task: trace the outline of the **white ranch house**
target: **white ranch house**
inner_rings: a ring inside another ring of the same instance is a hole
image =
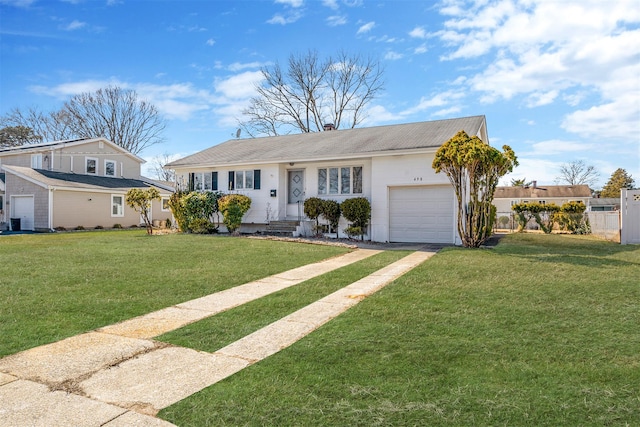
[[[461,130],[488,143],[486,120],[484,116],[469,117],[404,124],[248,139],[230,140],[170,163],[164,167],[175,170],[179,188],[244,194],[252,198],[252,207],[243,219],[242,232],[253,232],[266,229],[267,224],[276,220],[302,221],[297,233],[302,234],[311,227],[305,227],[303,203],[306,198],[313,197],[341,201],[355,197],[366,197],[372,205],[372,216],[366,239],[378,242],[414,242],[460,244],[460,239],[456,230],[456,206],[453,188],[445,174],[436,174],[431,165],[439,147]],[[348,225],[342,218],[340,231]]]

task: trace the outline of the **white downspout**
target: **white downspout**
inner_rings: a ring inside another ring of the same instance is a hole
[[[53,194],[54,188],[49,188],[48,201],[48,227],[51,232],[53,232],[54,231],[53,226]]]

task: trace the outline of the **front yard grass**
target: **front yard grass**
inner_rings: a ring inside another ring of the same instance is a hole
[[[107,325],[306,264],[349,252],[344,248],[240,238],[179,234],[147,236],[143,230],[1,236],[0,241],[0,357]]]
[[[505,237],[497,247],[484,251],[450,247],[290,347],[160,412],[159,416],[180,426],[341,425],[359,426],[468,425],[592,426],[613,425],[640,425],[640,247],[619,245],[582,236],[513,234]],[[211,351],[225,343],[212,340],[206,350]],[[234,320],[239,323],[249,320],[243,316]],[[290,291],[304,293],[304,286]]]

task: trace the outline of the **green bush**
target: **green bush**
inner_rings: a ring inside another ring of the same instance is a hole
[[[340,205],[337,201],[331,200],[322,200],[322,215],[329,224],[330,228],[330,232],[335,231],[338,236],[338,226],[341,215],[341,209]]]
[[[556,213],[560,211],[560,207],[555,204],[543,204],[536,202],[532,202],[530,203],[519,203],[512,206],[512,209],[517,215],[519,226],[518,231],[522,231],[531,218],[535,218],[536,222],[542,231],[547,234],[552,231],[556,218]]]
[[[564,204],[560,207],[559,212],[555,213],[554,218],[555,221],[562,230],[568,231],[574,234],[588,234],[588,229],[590,232],[590,226],[585,221],[584,211],[586,210],[586,206],[582,203],[573,201]]]
[[[169,206],[180,230],[184,232],[203,233],[209,233],[217,231],[219,224],[219,220],[216,214],[219,212],[218,201],[223,195],[221,192],[189,192],[179,191],[172,194],[169,200]],[[172,226],[169,219],[169,223],[168,227]]]
[[[342,213],[345,218],[352,223],[345,231],[349,234],[346,230],[359,228],[359,234],[363,240],[366,232],[371,215],[371,206],[369,200],[363,197],[354,198],[348,199],[342,202],[341,207]]]
[[[116,229],[121,229],[124,227],[121,224],[117,223],[113,225],[113,228]]]
[[[239,194],[230,194],[221,197],[218,201],[218,209],[223,215],[223,223],[231,234],[239,234],[238,230],[239,230],[244,214],[251,208],[251,199],[247,196]]]
[[[320,228],[318,219],[322,212],[323,200],[319,198],[315,197],[311,197],[304,201],[304,214],[309,218],[316,221],[315,228],[317,232]]]

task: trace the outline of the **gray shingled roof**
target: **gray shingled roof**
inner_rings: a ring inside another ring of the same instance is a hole
[[[553,198],[568,197],[591,197],[591,191],[587,185],[577,185],[573,186],[569,185],[558,185],[556,186],[531,186],[527,187],[515,186],[497,187],[494,195],[494,199],[518,199],[537,198],[541,199],[555,197]]]
[[[486,119],[483,115],[461,118],[365,128],[360,128],[268,137],[229,140],[194,154],[167,164],[170,168],[215,165],[226,165],[254,163],[292,162],[360,157],[409,150],[431,148],[436,149],[462,129],[470,135],[477,135]]]
[[[117,178],[98,176],[68,173],[45,170],[27,168],[27,167],[12,166],[4,165],[7,171],[20,174],[48,186],[53,186],[90,189],[118,189],[141,188],[146,188],[152,186],[141,180],[135,179]]]

